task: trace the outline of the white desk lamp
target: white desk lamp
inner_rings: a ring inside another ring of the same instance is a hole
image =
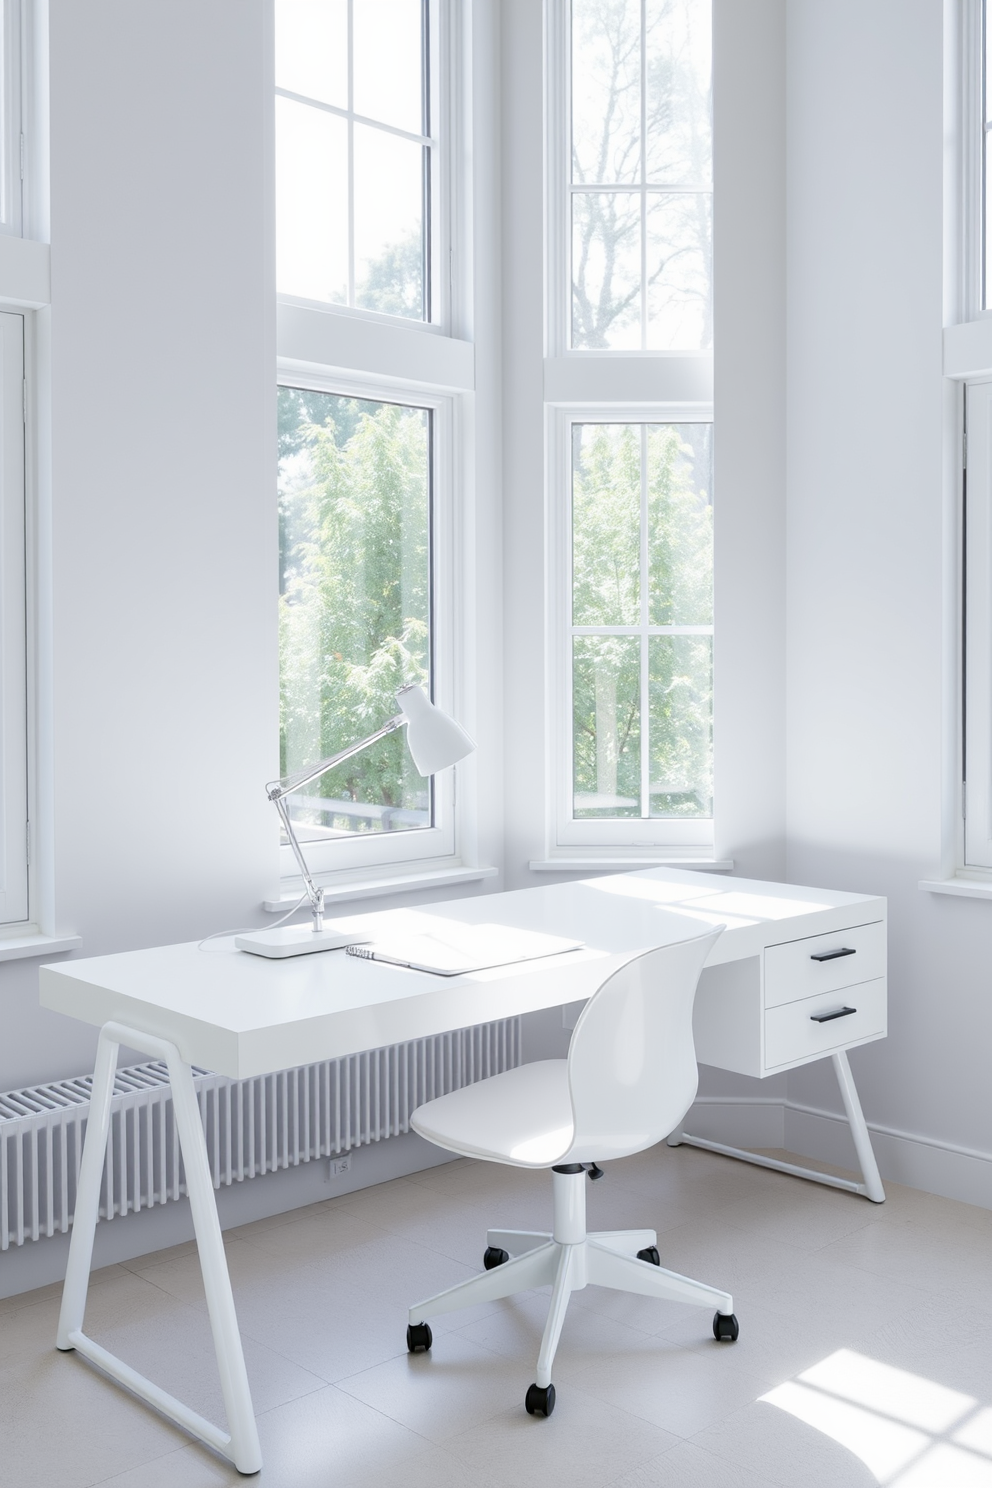
[[[420,687],[412,684],[399,689],[396,695],[401,711],[370,736],[336,754],[283,779],[266,785],[267,794],[279,813],[301,873],[312,912],[312,925],[287,926],[238,936],[235,942],[238,949],[272,958],[282,958],[348,946],[368,937],[344,934],[323,927],[324,889],[314,884],[291,821],[285,797],[400,727],[407,726],[407,744],[419,774],[428,778],[456,763],[475,749],[475,744],[456,722],[430,702]]]

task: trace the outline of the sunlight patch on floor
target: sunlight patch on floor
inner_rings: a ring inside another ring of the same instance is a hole
[[[992,1409],[981,1406],[976,1399],[928,1379],[882,1363],[851,1350],[841,1349],[761,1398],[832,1438],[859,1458],[886,1488],[992,1488]]]

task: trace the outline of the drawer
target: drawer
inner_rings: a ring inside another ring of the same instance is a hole
[[[766,948],[764,955],[764,1006],[769,1008],[884,976],[886,972],[886,925],[881,921]]]
[[[769,1071],[781,1066],[815,1058],[872,1036],[885,1034],[886,1026],[886,981],[883,977],[865,983],[768,1009],[764,1015],[765,1039],[764,1068]],[[851,1013],[823,1022],[814,1021],[814,1015],[839,1011],[845,1007],[855,1009]]]

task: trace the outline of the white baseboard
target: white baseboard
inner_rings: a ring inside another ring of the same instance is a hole
[[[785,1146],[784,1104],[782,1100],[763,1097],[744,1097],[704,1096],[697,1099],[682,1123],[685,1130],[695,1136],[735,1146],[753,1148],[781,1148]]]
[[[684,1128],[693,1134],[730,1145],[749,1147],[782,1147],[804,1157],[855,1170],[856,1156],[845,1116],[785,1100],[761,1097],[699,1097],[684,1120]],[[872,1143],[883,1179],[980,1207],[992,1209],[992,1154],[958,1147],[916,1134],[904,1132],[868,1122]]]
[[[348,1173],[330,1177],[327,1159],[320,1159],[219,1189],[215,1194],[221,1226],[225,1230],[453,1161],[453,1155],[411,1132],[352,1150],[352,1167]],[[94,1248],[94,1270],[129,1260],[193,1239],[193,1226],[188,1200],[182,1199],[97,1224]],[[64,1279],[70,1235],[61,1233],[0,1252],[0,1298],[19,1294]]]

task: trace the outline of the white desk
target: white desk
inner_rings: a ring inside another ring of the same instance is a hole
[[[402,910],[382,911],[335,921],[376,934],[443,919],[534,929],[584,940],[586,950],[449,979],[349,957],[342,951],[278,961],[191,943],[41,967],[42,1005],[102,1027],[59,1326],[58,1347],[81,1352],[122,1383],[231,1459],[242,1473],[260,1469],[260,1451],[190,1065],[194,1063],[238,1079],[584,999],[630,954],[697,934],[704,925],[726,924],[701,980],[694,1023],[699,1061],[761,1077],[830,1055],[834,1062],[866,1181],[856,1189],[877,1201],[884,1197],[846,1058],[848,1048],[885,1036],[885,900],[662,868]],[[82,1329],[118,1048],[121,1043],[167,1062],[229,1427],[228,1433],[207,1421],[87,1338]],[[754,1160],[751,1155],[682,1134],[671,1138]]]

